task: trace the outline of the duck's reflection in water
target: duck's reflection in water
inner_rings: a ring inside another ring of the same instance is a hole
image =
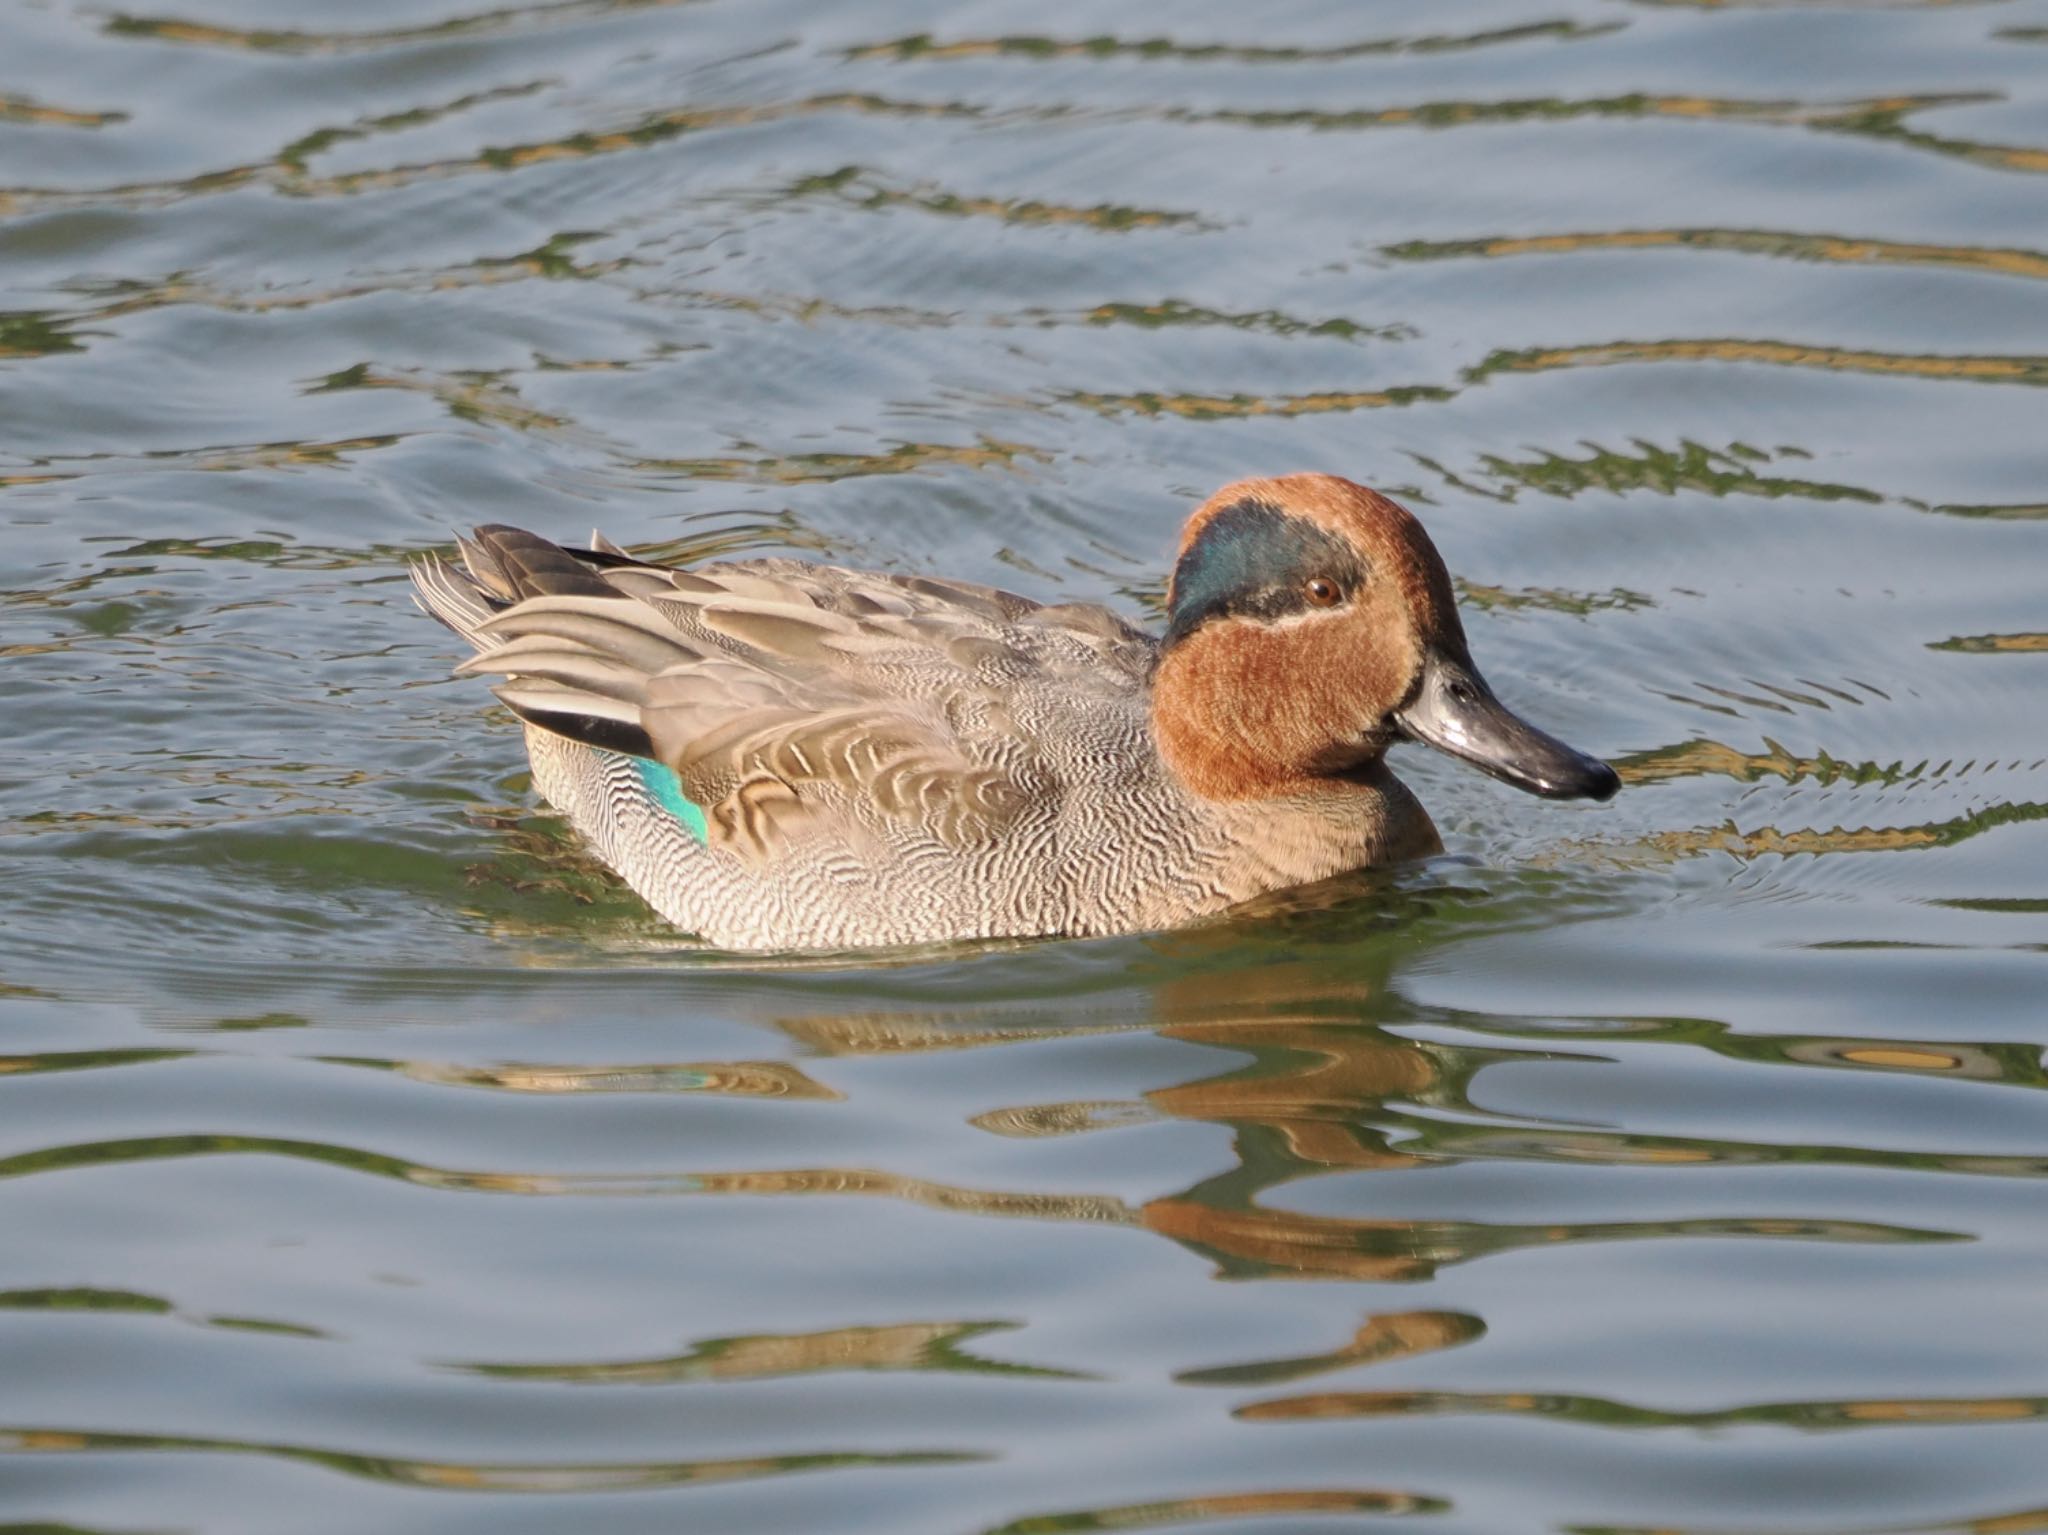
[[[1926,1240],[1946,1235],[1857,1221],[1781,1217],[1518,1223],[1328,1216],[1277,1207],[1261,1197],[1284,1184],[1332,1174],[1403,1171],[1464,1161],[1457,1135],[1440,1146],[1429,1125],[1513,1127],[1528,1140],[1529,1117],[1502,1118],[1473,1103],[1472,1082],[1491,1065],[1595,1058],[1582,1049],[1499,1049],[1405,1038],[1393,1028],[1429,1021],[1385,983],[1393,946],[1373,943],[1346,949],[1347,968],[1378,959],[1381,974],[1338,973],[1326,957],[1217,967],[1203,950],[1229,944],[1228,937],[1193,934],[1158,943],[1163,956],[1187,963],[1146,993],[1151,1018],[1140,1021],[1132,1007],[1099,1009],[1096,1019],[1035,1022],[909,1012],[777,1020],[813,1049],[860,1054],[985,1046],[1004,1041],[1118,1031],[1143,1032],[1244,1057],[1232,1068],[1147,1089],[1137,1101],[1078,1099],[1013,1105],[976,1115],[974,1125],[1011,1138],[1062,1137],[1173,1119],[1228,1126],[1235,1165],[1130,1209],[1125,1217],[1210,1258],[1223,1278],[1425,1281],[1446,1265],[1514,1249],[1598,1240],[1692,1236],[1751,1236],[1865,1242]],[[1102,1220],[1101,1199],[1077,1197],[1076,1218]],[[1559,1125],[1550,1135],[1583,1139],[1587,1127]],[[1752,1148],[1729,1148],[1729,1160],[1756,1160]],[[1687,1161],[1716,1161],[1712,1142]],[[1057,1216],[1058,1196],[1039,1196],[1049,1202],[1039,1213]]]
[[[1250,1057],[1233,1070],[1152,1090],[1144,1098],[1156,1116],[1227,1125],[1238,1165],[1182,1192],[1148,1201],[1140,1210],[1144,1225],[1206,1254],[1226,1276],[1398,1280],[1428,1278],[1439,1264],[1528,1239],[1455,1223],[1331,1219],[1269,1207],[1259,1195],[1286,1183],[1327,1173],[1407,1170],[1424,1164],[1372,1123],[1376,1111],[1388,1102],[1463,1105],[1469,1080],[1482,1066],[1513,1052],[1425,1045],[1396,1036],[1369,1019],[1384,1009],[1382,989],[1365,983],[1337,984],[1301,965],[1272,965],[1162,987],[1163,1036]]]

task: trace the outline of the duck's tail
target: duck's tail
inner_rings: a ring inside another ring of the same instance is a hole
[[[477,527],[470,538],[458,538],[460,565],[435,554],[419,558],[410,567],[415,602],[422,610],[463,637],[479,652],[495,648],[504,639],[479,632],[482,625],[522,600],[539,596],[616,596],[619,592],[599,575],[595,566],[632,561],[618,546],[594,531],[590,551],[572,551],[519,528],[494,524]]]
[[[525,736],[536,788],[589,839],[596,852],[670,921],[693,931],[703,919],[689,870],[710,837],[704,811],[686,797],[674,769],[658,761],[642,720],[648,677],[663,667],[703,659],[656,612],[604,578],[602,571],[641,564],[596,533],[588,550],[567,549],[518,528],[486,524],[458,543],[459,561],[431,555],[415,560],[410,569],[416,604],[479,652],[457,669],[458,674],[503,673],[493,693],[527,725]]]
[[[455,668],[457,675],[503,674],[493,693],[526,723],[576,744],[650,760],[656,755],[643,721],[650,679],[669,668],[706,660],[706,647],[692,643],[658,611],[605,578],[604,571],[639,567],[641,563],[598,535],[589,550],[567,549],[521,529],[487,524],[459,543],[461,564],[429,555],[412,566],[415,601],[423,610],[458,633],[479,653]]]

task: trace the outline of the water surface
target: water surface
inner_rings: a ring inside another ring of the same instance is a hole
[[[53,0],[0,14],[0,1317],[0,1529],[79,1532],[1232,1530],[1665,1531],[1816,1535],[2047,1529],[2043,1007],[2048,978],[2048,6],[2034,2],[1142,6],[598,0],[506,6],[199,0],[138,12]],[[680,556],[783,551],[1152,610],[1186,509],[1227,478],[1302,468],[1367,479],[1419,511],[1460,577],[1475,654],[1503,697],[1625,772],[1612,806],[1543,805],[1417,750],[1399,754],[1451,845],[1446,857],[1192,933],[778,965],[707,952],[651,920],[533,800],[516,734],[406,597],[404,559],[483,519]]]

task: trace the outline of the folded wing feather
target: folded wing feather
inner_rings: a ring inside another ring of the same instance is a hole
[[[1101,608],[1050,609],[995,589],[925,578],[890,577],[782,561],[759,561],[746,568],[715,564],[681,572],[635,562],[594,569],[602,587],[520,599],[473,627],[472,640],[485,649],[459,670],[505,674],[498,696],[531,722],[594,745],[650,756],[672,768],[717,842],[752,859],[770,860],[793,840],[844,826],[848,804],[914,822],[935,839],[962,846],[995,836],[1027,806],[1048,770],[1015,728],[1002,696],[1008,685],[1052,659],[1015,648],[1019,621],[1057,629],[1063,645],[1096,676],[1108,659],[1111,685],[1138,687],[1149,642]]]

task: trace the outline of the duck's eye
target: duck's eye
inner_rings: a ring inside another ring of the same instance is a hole
[[[1344,594],[1336,581],[1319,576],[1306,581],[1302,594],[1311,606],[1326,608],[1336,605]]]

